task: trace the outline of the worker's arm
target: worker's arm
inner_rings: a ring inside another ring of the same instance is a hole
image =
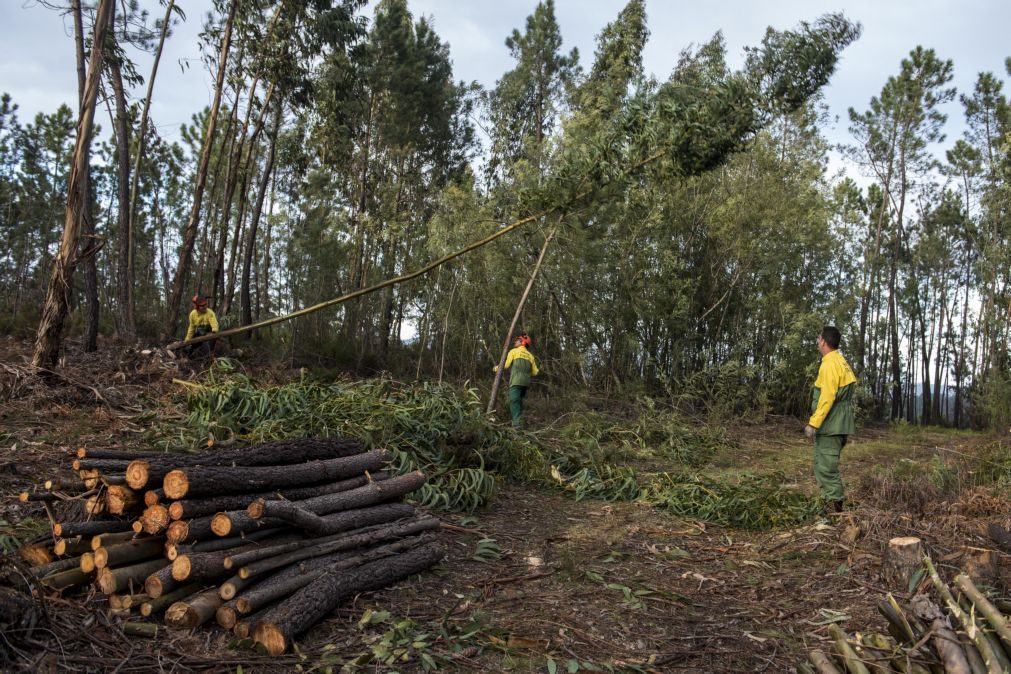
[[[540,370],[537,366],[536,361],[531,353],[530,363],[531,361],[531,375],[534,376],[538,375]]]
[[[208,319],[211,330],[212,333],[216,333],[219,331],[219,327],[216,315],[212,310],[208,310],[209,315]]]
[[[191,312],[188,317],[188,327],[184,341],[187,341],[193,338],[196,326],[194,321],[193,312]]]
[[[830,364],[823,359],[815,385],[820,391],[818,403],[814,413],[809,420],[808,424],[816,429],[820,427],[825,420],[834,403],[838,389],[838,376]]]
[[[509,369],[512,363],[515,358],[515,349],[508,351],[506,360],[504,365],[504,369]]]

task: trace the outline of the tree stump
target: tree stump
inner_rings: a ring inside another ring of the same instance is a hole
[[[909,591],[909,584],[914,575],[922,568],[923,548],[921,540],[916,537],[898,537],[890,540],[884,554],[882,566],[882,578],[889,589],[904,593]]]
[[[962,566],[963,572],[977,585],[988,586],[992,587],[998,585],[1000,580],[1000,573],[999,554],[992,550],[966,546],[963,553]]]

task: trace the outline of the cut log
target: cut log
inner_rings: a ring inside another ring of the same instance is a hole
[[[72,468],[76,471],[96,471],[100,474],[123,474],[130,461],[126,459],[75,459],[72,464]]]
[[[948,674],[972,674],[972,670],[966,655],[960,646],[958,637],[950,628],[940,608],[924,595],[917,595],[910,601],[910,606],[917,617],[931,625],[932,635],[932,643],[938,654],[944,666],[944,671]]]
[[[176,499],[201,497],[216,494],[248,493],[317,483],[324,480],[340,480],[380,469],[392,459],[392,452],[380,449],[360,454],[327,460],[288,465],[266,465],[250,467],[204,466],[173,470],[165,475],[163,486],[167,498]]]
[[[165,621],[167,626],[174,629],[193,629],[203,624],[214,617],[217,610],[222,603],[215,587],[195,595],[183,601],[179,601],[173,604],[166,610]]]
[[[260,529],[241,536],[206,540],[184,545],[168,543],[165,548],[165,555],[170,561],[174,561],[180,554],[187,554],[199,552],[211,552],[235,548],[246,543],[266,540],[283,533],[284,529],[276,528],[274,529]]]
[[[259,499],[266,500],[282,500],[296,501],[326,494],[346,491],[366,485],[370,481],[380,481],[390,478],[387,473],[381,471],[369,476],[363,475],[344,480],[306,487],[289,488],[281,491],[261,492],[254,495],[241,494],[217,496],[200,499],[188,499],[172,502],[169,506],[169,515],[172,520],[200,517],[221,512],[246,509],[251,503]]]
[[[380,543],[417,534],[438,528],[439,520],[432,517],[421,517],[413,520],[408,520],[387,525],[381,525],[364,532],[354,532],[324,543],[310,546],[254,562],[239,569],[239,575],[243,578],[250,578],[301,560],[336,552],[371,546]]]
[[[157,614],[176,602],[184,599],[203,589],[202,585],[194,583],[174,590],[170,592],[142,603],[140,607],[140,612],[142,616],[147,617]]]
[[[809,655],[809,659],[818,674],[841,674],[840,670],[831,662],[824,652],[819,649],[813,649]]]
[[[89,546],[92,551],[94,551],[101,547],[109,547],[133,540],[136,540],[135,535],[132,531],[97,535],[91,538]]]
[[[111,566],[113,567],[161,556],[163,552],[164,539],[160,537],[133,540],[108,547],[99,547],[94,553],[95,566],[100,569]]]
[[[228,570],[224,566],[224,559],[233,552],[229,550],[220,550],[222,551],[187,554],[179,555],[172,563],[172,577],[177,581],[201,582],[208,581],[228,575]],[[250,546],[243,546],[239,551],[248,550]]]
[[[104,494],[96,494],[85,499],[83,508],[85,513],[90,516],[98,515],[106,512],[106,503]]]
[[[53,574],[42,578],[40,582],[45,586],[51,589],[58,590],[64,590],[82,586],[91,583],[95,578],[94,573],[86,573],[77,568]]]
[[[132,489],[142,489],[151,481],[161,481],[172,470],[178,468],[201,466],[266,466],[295,464],[355,455],[364,451],[361,442],[345,438],[286,440],[230,450],[219,450],[195,454],[142,459],[130,463],[126,472],[127,482]]]
[[[54,545],[54,554],[61,557],[66,556],[77,556],[84,552],[91,550],[91,543],[86,537],[76,537],[72,538],[59,538]]]
[[[90,574],[96,571],[97,568],[95,563],[94,552],[86,552],[81,555],[79,559],[79,567],[82,572],[86,574]]]
[[[884,554],[882,562],[882,578],[890,590],[904,593],[910,590],[909,585],[913,577],[922,567],[923,548],[921,540],[915,537],[898,537],[890,540]]]
[[[123,460],[127,462],[140,458],[157,458],[165,456],[166,452],[148,451],[144,451],[129,449],[93,448],[79,447],[76,452],[76,458],[81,459],[116,459]]]
[[[69,557],[51,562],[51,563],[35,567],[31,569],[36,578],[43,578],[49,575],[73,569],[80,569],[80,556],[76,557]]]
[[[412,515],[414,510],[412,505],[400,503],[382,503],[378,505],[358,509],[341,511],[324,516],[320,516],[296,507],[282,506],[278,509],[283,515],[274,519],[288,521],[294,526],[315,536],[323,536],[381,523],[397,520]]]
[[[251,517],[244,511],[231,511],[223,513],[218,513],[208,519],[210,531],[215,535],[221,537],[235,536],[252,533],[263,528],[278,528],[286,524],[283,520],[275,518],[267,518],[255,519]]]
[[[238,612],[233,601],[226,601],[219,606],[215,614],[217,624],[228,631],[233,629],[238,620]]]
[[[39,502],[43,501],[48,502],[53,502],[61,499],[57,494],[47,491],[22,491],[18,497],[20,502]]]
[[[70,496],[81,494],[88,490],[81,481],[78,475],[75,474],[47,480],[43,484],[45,489],[52,492],[58,492],[65,495]]]
[[[113,515],[122,515],[128,511],[132,510],[139,505],[139,501],[134,491],[124,486],[112,485],[107,487],[106,502],[108,512]]]
[[[144,504],[146,507],[155,505],[163,501],[165,498],[163,489],[159,488],[152,490],[148,490],[144,492]]]
[[[157,638],[159,626],[153,623],[131,622],[126,622],[122,624],[122,630],[125,636],[133,636],[149,638]]]
[[[306,511],[320,516],[340,511],[361,508],[399,498],[421,487],[425,481],[425,477],[419,470],[381,482],[375,482],[349,491],[325,495],[292,503],[284,501],[257,501],[250,505],[246,512],[254,518],[267,517],[285,518],[289,521],[301,515],[298,511]]]
[[[98,579],[98,587],[104,594],[112,594],[118,592],[131,592],[144,587],[145,580],[152,574],[167,566],[167,560],[159,558],[128,566],[120,567],[115,569],[107,568],[101,570]]]
[[[325,574],[277,606],[269,610],[253,627],[253,638],[258,643],[263,644],[269,654],[277,656],[287,651],[294,638],[313,625],[343,601],[360,593],[380,589],[424,570],[437,563],[443,557],[443,549],[437,544],[428,544],[405,553],[368,563],[344,573]]]
[[[971,603],[977,613],[984,616],[1003,643],[1005,650],[1011,649],[1011,628],[1000,610],[989,601],[976,587],[969,575],[964,573],[957,575],[953,582]]]
[[[132,522],[120,520],[93,520],[84,522],[63,522],[54,524],[53,532],[56,537],[96,536],[100,534],[124,532],[132,530]]]
[[[147,594],[141,593],[136,593],[134,594],[129,594],[119,595],[121,608],[128,610],[139,608],[141,604],[150,600],[150,598]]]
[[[248,614],[259,610],[267,606],[272,602],[283,598],[308,585],[323,573],[337,573],[360,566],[364,564],[405,552],[433,541],[416,535],[351,556],[344,555],[341,559],[333,561],[327,560],[322,564],[306,565],[292,573],[280,573],[267,577],[255,586],[245,591],[238,598],[235,605],[240,614]]]
[[[161,504],[155,504],[145,508],[139,520],[141,522],[144,532],[152,535],[160,533],[166,530],[170,523],[167,507]]]

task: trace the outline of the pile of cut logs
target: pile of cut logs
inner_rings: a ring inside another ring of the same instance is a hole
[[[950,586],[943,581],[929,557],[922,557],[922,570],[913,582],[925,575],[935,591],[933,598],[925,593],[915,594],[904,609],[890,592],[877,608],[887,621],[887,632],[849,635],[836,624],[828,626],[833,648],[828,653],[818,648],[809,652],[809,661],[797,665],[798,674],[869,674],[873,672],[901,672],[915,674],[942,672],[949,674],[998,674],[1011,672],[1011,624],[1006,614],[1011,610],[1011,602],[988,599],[965,573],[956,574]]]
[[[251,637],[274,656],[288,651],[294,637],[311,627],[346,599],[362,592],[381,588],[435,565],[444,553],[433,532],[439,525],[437,518],[417,513],[402,497],[424,485],[425,477],[419,472],[394,476],[382,471],[392,457],[388,450],[366,451],[358,440],[340,438],[289,440],[190,455],[79,449],[73,467],[84,484],[50,483],[21,495],[21,501],[41,501],[52,519],[53,545],[28,544],[20,550],[41,586],[56,592],[94,585],[107,596],[111,611],[127,618],[128,632],[156,632],[157,624],[136,624],[133,611],[147,618],[164,612],[164,622],[169,628],[192,629],[213,620],[241,638]],[[81,503],[86,521],[61,521],[53,507],[55,500]]]

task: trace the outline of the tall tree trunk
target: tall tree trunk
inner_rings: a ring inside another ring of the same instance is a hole
[[[282,105],[279,100],[275,108],[271,134],[268,144],[268,149],[255,203],[247,238],[243,260],[241,281],[240,298],[241,319],[243,325],[250,325],[252,321],[252,311],[250,297],[250,274],[256,243],[256,238],[260,219],[273,168],[276,144],[282,118]]]
[[[219,63],[215,91],[197,174],[193,204],[183,237],[183,243],[174,279],[164,328],[165,338],[170,341],[176,331],[187,274],[199,227],[203,193],[206,185],[208,166],[213,145],[218,112],[223,88],[234,20],[239,0],[232,0],[229,6],[229,11],[224,28],[219,57]]]
[[[126,300],[130,319],[131,335],[135,335],[134,312],[133,278],[135,273],[135,237],[140,171],[145,149],[147,126],[154,85],[164,45],[171,23],[171,15],[174,10],[175,0],[168,0],[158,44],[156,49],[138,129],[136,156],[134,162],[129,197],[129,205],[126,222],[127,238],[127,253],[126,270],[130,280]]]
[[[109,62],[110,79],[114,93],[116,113],[115,120],[116,146],[118,166],[117,193],[118,197],[118,221],[117,298],[119,306],[116,317],[117,331],[120,338],[128,342],[133,342],[136,337],[133,309],[133,271],[130,265],[132,258],[132,237],[130,232],[129,197],[130,172],[129,151],[129,134],[125,94],[123,83],[121,65],[117,59],[113,58]]]
[[[518,303],[506,337],[504,343],[491,389],[488,406],[486,410],[486,414],[492,414],[494,411],[498,388],[499,388],[504,370],[504,366],[514,332],[521,316],[527,299],[539,273],[540,269],[550,243],[557,231],[559,224],[547,236],[536,261],[527,285]]]
[[[89,148],[94,121],[96,103],[104,59],[103,49],[113,13],[114,0],[100,0],[96,13],[91,52],[71,169],[68,181],[68,195],[63,234],[60,247],[53,262],[53,267],[38,329],[32,363],[37,367],[54,367],[58,362],[64,324],[69,310],[74,271],[76,266],[78,244],[87,209],[87,193],[80,182],[88,175]]]
[[[81,249],[80,256],[84,266],[84,279],[85,313],[83,342],[85,352],[96,352],[100,308],[98,294],[97,268],[95,259],[98,248],[92,211],[92,204],[90,180],[90,170],[82,178],[81,187],[84,206],[84,220],[82,226],[83,241],[79,244]],[[72,0],[71,9],[73,15],[79,99],[79,118],[83,111],[86,74],[82,8],[80,0]]]

